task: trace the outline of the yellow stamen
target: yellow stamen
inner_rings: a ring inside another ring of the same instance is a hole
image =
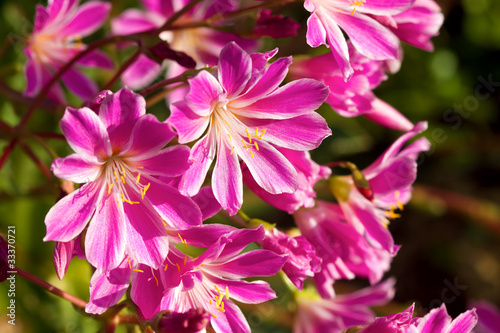
[[[356,9],[355,7],[351,13],[351,15],[353,15]]]
[[[216,315],[212,314],[210,315],[216,319],[218,318]]]
[[[138,184],[140,180],[140,175],[142,174],[138,173],[136,180],[136,184]]]
[[[258,135],[258,127],[256,127],[254,137],[257,137]]]
[[[185,247],[184,245],[186,251],[187,249],[187,242],[188,241],[184,240],[184,243]]]
[[[343,13],[343,10],[339,10],[339,12]]]
[[[243,147],[244,148],[246,149],[251,148],[247,146],[245,141],[243,140],[242,139]]]
[[[125,176],[126,174],[125,170],[123,166],[121,166],[122,174],[123,175]]]
[[[158,286],[159,285],[158,280],[153,274],[153,276],[156,282],[156,286]]]
[[[143,167],[141,166],[138,166],[133,168],[137,169],[143,169]]]
[[[211,299],[208,301],[210,301],[210,305],[212,305],[213,304]]]
[[[254,154],[253,154],[252,150],[249,149],[249,151],[251,155],[252,158],[254,158]]]
[[[117,174],[116,171],[114,171],[115,181],[118,182]]]
[[[140,272],[140,273],[144,273],[144,271],[142,270],[137,269],[133,269],[133,271]]]
[[[178,236],[181,242],[184,243],[184,240],[180,234],[178,232]]]
[[[218,285],[214,285],[214,286],[216,290],[219,294],[221,293],[218,287],[216,286]]]
[[[177,268],[179,272],[181,271],[180,266],[177,262],[176,264]]]
[[[266,133],[266,129],[262,129],[262,132],[260,136],[255,135],[257,136],[254,137],[260,140],[262,140],[265,133]]]
[[[114,186],[114,184],[109,184],[108,187],[108,196],[110,194],[112,186]]]
[[[256,140],[255,142],[254,140],[255,149],[256,147],[257,151],[259,151],[259,147]]]
[[[139,202],[130,201],[130,200],[125,198],[123,192],[122,194],[122,202],[126,202],[130,204],[139,204]]]
[[[164,268],[164,270],[165,272],[168,268],[168,263],[167,263]]]
[[[230,155],[231,154],[232,155],[235,147],[233,146],[231,149]]]
[[[227,285],[225,291],[226,297],[226,299],[229,299],[229,290]]]
[[[167,225],[166,221],[162,220],[163,225],[166,226],[167,226]]]
[[[184,260],[184,265],[186,265],[187,261],[187,255],[185,255]]]
[[[144,188],[142,194],[142,199],[144,199],[144,195],[145,197],[147,191],[150,187],[150,183],[148,183]]]
[[[232,142],[232,138],[230,134],[228,132],[228,136],[230,140],[230,142]]]
[[[125,184],[125,180],[123,176],[120,176],[121,180],[122,180],[123,184]]]
[[[249,129],[245,128],[246,133],[249,140],[250,145],[252,143],[251,139],[251,135],[248,130]]]
[[[223,297],[223,295],[219,295],[217,298],[216,306],[217,305],[219,307],[222,301]]]
[[[130,270],[132,268],[131,265],[131,261],[129,257],[128,262]]]

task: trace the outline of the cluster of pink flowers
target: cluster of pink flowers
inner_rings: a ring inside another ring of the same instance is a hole
[[[399,314],[376,318],[369,306],[386,304],[394,295],[396,282],[392,279],[382,280],[400,246],[396,245],[388,226],[411,198],[419,153],[431,148],[424,136],[406,144],[428,127],[425,121],[414,124],[392,106],[375,96],[373,90],[398,69],[403,56],[400,40],[429,51],[433,49],[429,38],[437,35],[444,18],[434,0],[364,0],[360,1],[306,0],[303,7],[311,14],[307,22],[307,44],[312,47],[327,45],[332,52],[308,58],[277,57],[278,49],[258,51],[259,43],[253,37],[266,35],[277,38],[295,35],[300,25],[290,19],[270,13],[263,3],[252,34],[238,34],[238,29],[231,29],[231,16],[244,11],[235,0],[198,1],[193,7],[188,0],[142,0],[144,10],[129,9],[111,19],[112,35],[144,37],[139,46],[143,52],[122,70],[122,89],[98,92],[98,85],[72,66],[60,76],[65,86],[85,101],[84,108],[67,107],[59,126],[74,154],[53,160],[52,171],[56,177],[82,185],[60,200],[47,212],[45,241],[55,241],[54,261],[59,278],[63,277],[73,256],[84,258],[96,269],[90,282],[90,298],[85,311],[99,315],[119,302],[128,290],[140,320],[152,324],[158,332],[203,332],[209,324],[216,333],[252,331],[238,303],[258,304],[277,297],[266,281],[245,278],[268,277],[282,271],[294,290],[297,311],[293,332],[338,332],[364,324],[363,332],[470,332],[478,320],[473,309],[452,321],[443,306],[422,318],[412,319],[413,306]],[[93,0],[80,5],[78,0],[49,0],[48,7],[37,6],[34,29],[26,49],[26,94],[34,97],[69,60],[88,47],[80,41],[104,25],[112,4]],[[332,133],[327,122],[317,110],[325,102],[342,117],[363,116],[380,125],[405,132],[377,159],[363,170],[346,161],[333,161],[328,165],[319,165],[309,155]],[[165,70],[168,79],[186,72],[185,62],[159,59],[148,43],[150,39],[164,46],[163,52],[182,52],[197,65],[183,85],[177,85],[167,97],[169,116],[164,122],[146,112],[146,98],[132,90],[148,86]],[[245,188],[252,191],[265,202],[292,215],[297,228],[286,230],[254,218],[239,227],[204,222],[220,212],[235,221],[245,201]],[[76,65],[113,68],[113,61],[101,51],[91,50]],[[365,278],[371,286],[349,294],[336,295],[335,281]],[[48,92],[50,98],[65,104],[63,88],[56,82]],[[315,186],[318,181],[328,185],[332,195],[318,200]],[[351,175],[338,176],[332,167],[346,167]]]

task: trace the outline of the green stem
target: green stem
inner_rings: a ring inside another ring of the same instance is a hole
[[[127,61],[122,64],[118,70],[110,80],[102,89],[103,90],[110,90],[114,84],[115,83],[117,82],[125,70],[139,57],[142,52],[140,45],[139,46],[135,52],[127,59]]]

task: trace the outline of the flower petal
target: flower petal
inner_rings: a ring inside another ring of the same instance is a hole
[[[225,306],[225,313],[217,313],[217,318],[211,317],[211,324],[216,332],[229,332],[248,333],[252,332],[245,317],[239,308],[232,302],[229,300],[224,302]]]
[[[169,123],[174,127],[178,134],[178,139],[179,143],[187,143],[195,140],[202,136],[209,124],[209,116],[202,117],[197,114],[182,100],[171,105],[171,114],[167,121]]]
[[[190,152],[189,147],[180,145],[168,147],[155,155],[146,159],[138,159],[135,157],[128,160],[135,160],[137,164],[141,166],[145,172],[151,175],[159,176],[172,177],[180,176],[188,169],[191,164],[189,160]]]
[[[91,1],[83,4],[79,7],[76,13],[66,26],[61,28],[61,31],[65,36],[78,35],[82,37],[89,35],[98,29],[104,24],[111,9],[111,3],[96,1]]]
[[[427,315],[422,318],[417,327],[420,333],[445,333],[447,328],[451,322],[451,317],[448,315],[444,302],[439,308],[432,309]]]
[[[250,154],[250,149],[244,150],[238,146],[234,149],[238,149],[238,155],[243,159],[256,183],[271,194],[292,193],[298,188],[298,179],[297,172],[291,164],[281,153],[268,143],[263,140],[259,142],[259,150]]]
[[[156,28],[158,27],[152,19],[145,13],[137,9],[129,9],[119,14],[121,15],[111,20],[111,26],[113,34],[118,35],[126,35],[145,31]]]
[[[212,188],[207,186],[200,189],[200,191],[194,196],[192,198],[201,210],[202,214],[202,220],[205,220],[217,214],[221,210],[221,206],[215,197]]]
[[[225,140],[220,140],[217,159],[215,167],[213,171],[212,180],[212,186],[215,196],[222,207],[224,209],[228,210],[229,214],[232,215],[236,214],[241,207],[243,200],[243,189],[242,174],[239,163],[237,154],[231,154],[231,148],[227,146]]]
[[[130,88],[135,90],[140,89],[146,86],[151,83],[154,79],[160,75],[162,68],[160,64],[144,55],[145,54],[140,54],[133,64],[126,69],[122,75],[122,80],[125,85]]]
[[[226,289],[226,285],[228,288],[228,293],[229,297],[239,302],[250,304],[257,304],[276,298],[276,293],[272,289],[267,282],[261,281],[254,281],[250,282],[242,280],[231,280],[225,279],[209,274],[205,272],[204,274],[210,281],[218,286],[221,291]]]
[[[201,215],[202,217],[201,211],[193,200],[180,194],[178,190],[171,186],[156,180],[150,178],[147,180],[152,182],[145,196],[154,207],[156,211],[167,224],[177,229],[183,229],[202,224]]]
[[[277,273],[282,267],[288,259],[288,255],[280,255],[268,250],[255,250],[241,254],[233,259],[220,264],[213,263],[205,266],[211,271],[218,273],[216,274],[232,279],[236,279],[257,276],[271,276]]]
[[[204,117],[209,116],[215,105],[219,100],[219,96],[223,94],[223,90],[220,84],[214,76],[207,71],[202,71],[193,78],[188,80],[190,88],[190,90],[184,99],[186,103],[192,111],[199,116]]]
[[[385,15],[393,15],[398,14],[410,8],[415,1],[416,0],[379,0],[375,1],[368,1],[364,2],[362,6],[356,7],[356,11],[358,11],[361,13],[365,13],[384,16]]]
[[[74,238],[83,231],[94,211],[98,198],[98,193],[99,187],[92,183],[83,186],[59,200],[49,211],[45,218],[45,223],[47,227],[47,233],[43,240],[46,241],[55,240],[53,241],[68,242]]]
[[[84,159],[88,161],[93,161],[97,158],[103,160],[111,155],[111,148],[109,142],[109,137],[104,125],[95,112],[88,108],[75,109],[68,107],[65,112],[61,120],[60,125],[63,133],[72,149]]]
[[[93,50],[86,55],[77,62],[79,65],[87,67],[97,67],[107,69],[111,69],[115,66],[112,60],[108,55],[103,52],[99,50]]]
[[[153,274],[158,274],[157,270],[153,272],[150,268],[143,265],[141,265],[136,268],[144,272],[138,272],[134,274],[133,279],[134,283],[132,285],[130,295],[135,304],[140,308],[142,315],[146,318],[151,318],[160,310],[159,308],[164,291],[164,287],[161,283],[157,283],[156,279],[160,280],[160,276],[154,276]]]
[[[122,202],[117,200],[114,195],[107,195],[102,199],[102,203],[96,211],[87,231],[85,242],[86,255],[89,262],[99,271],[104,271],[116,268],[123,260],[125,256],[125,248],[128,241],[124,223],[125,222],[123,206]]]
[[[327,98],[329,93],[328,87],[318,81],[311,79],[300,79],[291,82],[279,88],[269,95],[249,105],[242,108],[232,107],[230,103],[231,111],[238,115],[251,118],[268,119],[286,119],[302,115],[310,112],[318,108]]]
[[[447,328],[446,333],[467,333],[471,332],[473,328],[477,325],[478,321],[478,315],[474,309],[465,312],[461,314],[453,320],[449,327]]]
[[[311,14],[307,21],[307,35],[306,33],[307,44],[314,48],[325,44],[327,34],[325,28],[322,23],[320,19],[316,13],[311,13]]]
[[[90,282],[90,299],[85,308],[85,312],[95,314],[102,314],[110,307],[114,305],[122,298],[129,286],[131,274],[132,271],[128,265],[127,259],[124,259],[117,268],[103,272],[98,271],[94,272]]]
[[[231,97],[237,96],[241,92],[242,92],[251,76],[252,61],[249,54],[242,49],[235,43],[231,42],[224,47],[220,53],[218,71],[219,80],[222,86],[226,91],[228,99],[232,99]]]
[[[215,153],[215,148],[209,142],[210,138],[208,134],[207,134],[192,147],[191,152],[190,159],[194,161],[188,171],[183,175],[179,185],[180,192],[186,195],[191,196],[195,195],[200,189],[205,179],[209,168],[213,161]]]
[[[62,76],[62,79],[68,89],[80,97],[85,101],[89,100],[96,95],[98,91],[98,87],[96,83],[90,79],[78,70],[73,68],[69,68]]]
[[[80,155],[76,154],[72,154],[64,158],[56,158],[52,164],[51,169],[56,177],[76,183],[85,183],[93,181],[97,179],[102,172],[101,168],[102,164],[96,161],[92,162],[82,159]]]
[[[57,275],[60,280],[63,278],[69,266],[71,260],[73,256],[73,250],[75,241],[74,239],[67,242],[56,242],[53,253],[53,260]]]

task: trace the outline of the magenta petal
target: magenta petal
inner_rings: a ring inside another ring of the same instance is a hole
[[[154,276],[152,270],[148,267],[141,265],[137,268],[144,272],[137,272],[133,277],[133,282],[130,294],[133,301],[140,309],[144,318],[151,318],[160,310],[159,308],[164,291],[164,287],[161,283],[157,284]],[[155,278],[160,279],[160,275]]]
[[[237,230],[236,228],[231,226],[220,224],[205,224],[197,226],[193,226],[188,229],[178,230],[176,231],[182,238],[186,240],[189,245],[200,247],[209,247],[216,243],[219,238],[223,235],[231,232]]]
[[[198,139],[205,131],[209,124],[209,117],[202,117],[197,114],[182,100],[171,105],[171,114],[167,121],[169,123],[175,128],[178,134],[178,139],[179,143],[187,143]]]
[[[231,108],[231,111],[238,115],[251,118],[268,119],[286,119],[305,114],[317,109],[326,99],[329,93],[328,87],[318,81],[311,79],[300,79],[289,83],[279,88],[269,95],[249,105],[242,108]]]
[[[444,302],[440,307],[432,310],[424,317],[422,319],[419,323],[417,328],[420,333],[447,333],[446,327],[447,328],[451,322],[451,317],[448,315]]]
[[[130,139],[127,143],[121,150],[121,154],[124,156],[134,156],[130,159],[135,161],[151,157],[157,154],[159,150],[175,137],[175,133],[171,129],[169,124],[159,121],[153,114],[145,114],[136,121],[132,130]]]
[[[213,263],[209,265],[210,269],[227,278],[234,279],[258,276],[271,276],[277,273],[282,267],[288,259],[288,255],[278,255],[271,251],[265,250],[254,250],[242,254],[229,261],[216,265]]]
[[[25,90],[25,94],[30,97],[36,95],[40,91],[42,83],[42,75],[40,67],[39,69],[40,64],[35,60],[33,60],[31,56],[28,56],[28,59],[26,63],[25,72],[27,83],[27,85]]]
[[[145,159],[138,159],[136,164],[137,164],[144,168],[143,170],[147,170],[147,173],[151,175],[169,177],[174,177],[182,175],[186,171],[187,171],[191,163],[189,160],[190,150],[187,146],[178,145],[166,148],[152,157]]]
[[[130,9],[121,13],[121,15],[117,17],[112,19],[111,26],[113,34],[118,35],[126,35],[145,31],[156,28],[158,27],[152,19],[145,13],[139,10],[135,9]]]
[[[98,271],[94,272],[90,282],[90,299],[88,304],[86,305],[85,310],[87,313],[98,314],[102,314],[110,307],[114,305],[122,298],[129,286],[130,282],[130,278],[132,270],[129,267],[128,262],[125,258],[117,268],[103,272]]]
[[[263,226],[259,224],[259,227],[252,229],[238,229],[234,231],[230,234],[226,235],[230,242],[225,243],[224,249],[220,253],[217,259],[218,262],[223,262],[235,256],[239,253],[249,244],[253,242],[257,242],[263,240],[265,236],[265,231]]]
[[[96,95],[98,91],[98,87],[96,83],[91,80],[77,69],[70,68],[62,75],[62,79],[65,84],[68,88],[70,90],[85,101],[89,100]]]
[[[410,8],[415,1],[416,0],[379,0],[375,1],[368,1],[364,2],[362,6],[356,7],[356,11],[376,15],[393,15],[398,14]]]
[[[216,332],[222,332],[227,333],[231,332],[246,333],[250,333],[251,330],[245,317],[239,308],[233,302],[229,301],[225,301],[225,312],[218,315],[218,319],[212,318],[210,323]]]
[[[193,200],[180,194],[178,190],[171,186],[152,179],[148,179],[151,185],[147,191],[145,198],[148,198],[150,202],[154,207],[163,220],[169,225],[177,229],[184,229],[196,225],[202,225],[200,210]]]
[[[90,52],[85,56],[78,61],[78,64],[82,66],[89,67],[97,67],[107,69],[111,69],[115,66],[112,60],[108,55],[103,52],[99,50],[95,50]]]
[[[298,178],[296,169],[291,164],[282,154],[271,145],[264,141],[259,141],[259,151],[254,151],[253,158],[247,150],[237,151],[246,164],[252,176],[259,186],[260,186],[268,192],[272,194],[289,193],[294,192],[298,186]]]
[[[322,13],[322,18],[327,26],[327,35],[328,43],[332,51],[332,53],[341,71],[343,77],[346,82],[351,78],[354,73],[354,69],[352,67],[350,63],[350,57],[347,43],[343,33],[333,18],[328,16],[328,12],[327,14]]]
[[[47,227],[47,233],[43,241],[48,241],[53,240],[63,242],[67,242],[71,240],[81,233],[87,224],[95,209],[95,205],[98,198],[98,186],[92,183],[88,183],[77,190],[64,197],[59,201],[50,209],[45,218],[45,223]]]
[[[64,35],[69,36],[73,35],[86,36],[92,33],[101,27],[104,23],[108,15],[111,8],[111,3],[96,1],[91,1],[83,4],[78,8],[77,12],[71,21],[66,26],[61,29]]]
[[[215,196],[221,205],[223,209],[228,210],[229,214],[232,215],[236,214],[241,207],[243,200],[243,187],[242,174],[239,163],[237,154],[231,154],[231,148],[227,146],[224,140],[221,140],[215,167],[213,171],[212,182],[213,191]]]
[[[190,91],[185,98],[186,103],[191,109],[195,113],[199,116],[204,117],[209,116],[216,103],[219,101],[219,97],[223,92],[222,88],[216,78],[207,71],[202,71],[193,78],[189,80]]]
[[[316,13],[312,13],[307,21],[307,33],[306,38],[309,45],[314,48],[319,46],[325,44],[327,34],[325,28]]]
[[[97,179],[100,175],[102,171],[101,168],[102,164],[97,162],[91,162],[83,160],[78,154],[73,154],[63,158],[56,158],[52,164],[51,169],[56,177],[70,181],[76,183],[85,183],[93,181]]]
[[[279,147],[302,151],[311,150],[317,148],[324,138],[331,135],[331,131],[328,126],[324,118],[314,111],[312,113],[288,119],[280,120],[251,120],[245,121],[248,125],[266,129],[265,137],[266,141]]]
[[[267,282],[261,281],[254,281],[250,282],[242,280],[230,280],[217,277],[211,274],[208,279],[215,284],[222,290],[228,287],[230,298],[231,298],[239,302],[250,304],[257,304],[276,298],[276,293],[271,288]]]
[[[168,237],[161,217],[151,204],[151,195],[149,191],[155,191],[151,187],[145,196],[150,200],[143,200],[139,197],[130,196],[132,201],[141,202],[138,204],[132,204],[124,203],[124,207],[125,217],[127,221],[126,225],[127,239],[126,249],[132,260],[139,263],[152,267],[154,269],[158,269],[168,254]],[[167,195],[166,200],[170,199]],[[151,184],[152,187],[157,184]]]
[[[288,68],[292,62],[291,56],[286,58],[281,58],[277,60],[264,69],[262,76],[258,78],[251,88],[241,96],[231,102],[231,107],[241,107],[252,103],[264,96],[274,91],[281,83],[285,78],[288,72]]]
[[[375,176],[369,180],[372,191],[378,195],[383,195],[393,193],[396,191],[411,185],[415,181],[417,174],[417,164],[414,159],[407,157],[397,157],[394,161]]]
[[[213,161],[215,153],[215,148],[209,142],[210,138],[208,134],[207,134],[192,147],[190,157],[194,162],[189,169],[183,176],[179,185],[179,189],[184,195],[193,196],[198,192],[204,181],[209,168]]]
[[[106,96],[102,102],[99,113],[99,117],[106,127],[110,137],[111,143],[113,148],[120,147],[129,141],[131,132],[135,125],[137,119],[145,114],[146,106],[145,99],[140,95],[133,92],[127,88],[123,88],[114,94]]]
[[[109,142],[109,137],[104,125],[95,112],[88,108],[75,109],[68,107],[65,112],[61,120],[60,125],[63,133],[72,149],[83,158],[88,161],[92,161],[96,158],[103,160],[111,155],[111,148]]]
[[[43,28],[50,18],[49,14],[46,8],[41,5],[37,4],[39,5],[36,5],[36,10],[34,24],[33,32],[35,33],[39,31]]]
[[[56,242],[53,253],[53,260],[57,275],[60,280],[63,278],[69,266],[71,260],[73,256],[73,251],[75,240],[71,240],[68,242]]]
[[[365,15],[361,15],[339,14],[341,13],[335,15],[335,19],[340,27],[348,34],[352,43],[360,53],[371,59],[375,60],[396,59],[398,55],[399,43],[399,39],[388,29],[372,18]]]
[[[200,189],[200,191],[194,196],[192,198],[201,210],[202,214],[202,220],[205,220],[217,214],[221,210],[221,206],[215,197],[212,188],[207,186]]]
[[[218,72],[220,81],[230,100],[232,96],[236,96],[241,92],[242,92],[251,76],[251,65],[252,61],[249,55],[235,43],[233,42],[225,46],[220,53]]]
[[[414,125],[403,115],[397,110],[393,107],[387,103],[377,98],[372,101],[372,110],[369,112],[363,114],[366,118],[378,124],[388,128],[393,129],[404,131],[408,131],[412,129]]]
[[[125,257],[125,248],[127,241],[127,235],[125,230],[123,206],[120,199],[120,202],[113,195],[103,198],[102,204],[96,211],[87,231],[85,242],[86,255],[89,262],[99,271],[104,271],[116,268]]]
[[[446,333],[467,333],[471,332],[473,328],[477,325],[478,321],[478,315],[474,309],[465,312],[461,314],[453,320],[449,327],[447,328]]]
[[[131,66],[129,66],[122,76],[122,80],[125,85],[132,89],[140,89],[146,86],[152,82],[161,72],[161,65],[156,62],[157,61],[152,60],[143,54],[141,54]]]

